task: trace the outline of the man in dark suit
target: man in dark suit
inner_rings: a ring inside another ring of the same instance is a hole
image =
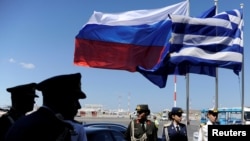
[[[171,121],[170,123],[164,124],[162,137],[162,141],[188,141],[187,130],[186,125],[182,123],[181,124],[182,119],[182,115],[183,111],[180,107],[173,107],[171,111],[169,113],[169,118]]]
[[[26,84],[13,87],[5,89],[11,94],[11,100],[12,104],[9,111],[0,117],[0,141],[4,141],[5,135],[12,124],[21,117],[24,116],[25,116],[26,113],[33,110],[35,101],[35,98],[38,97],[35,93],[35,91],[36,83],[28,83],[30,84]]]
[[[76,134],[73,130],[73,126],[70,124],[64,121],[65,119],[72,118],[72,116],[75,116],[79,108],[81,108],[79,101],[79,99],[87,98],[85,94],[81,89],[81,73],[76,73],[74,74],[70,74],[55,76],[41,82],[37,86],[37,90],[41,91],[43,96],[43,106],[41,107],[35,112],[17,121],[8,132],[6,137],[6,141],[70,141],[72,134]]]

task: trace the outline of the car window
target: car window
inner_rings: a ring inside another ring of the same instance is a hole
[[[112,132],[113,136],[115,139],[115,141],[127,141],[124,139],[124,135],[118,132]]]
[[[113,141],[113,140],[110,133],[105,131],[100,132],[95,133],[95,135],[90,138],[92,138],[91,141]]]
[[[125,133],[126,130],[127,129],[121,126],[105,125],[94,125],[89,127],[95,127],[108,128],[113,129],[119,131],[123,133]]]

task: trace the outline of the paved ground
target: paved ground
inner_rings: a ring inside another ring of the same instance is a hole
[[[122,118],[112,117],[76,117],[76,120],[87,123],[98,122],[105,122],[118,123],[122,124],[126,126],[129,124],[130,120],[130,119],[126,117]],[[193,141],[193,133],[197,131],[198,131],[199,123],[199,121],[193,120],[191,120],[189,124],[188,126],[187,124],[188,136],[189,141]],[[159,137],[161,137],[162,133],[163,124],[167,123],[165,122],[167,121],[160,121],[159,129],[158,134]]]

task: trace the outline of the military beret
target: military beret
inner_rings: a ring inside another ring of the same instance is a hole
[[[173,107],[171,111],[171,113],[172,115],[180,113],[184,113],[183,112],[182,108],[178,107]]]
[[[28,83],[30,84],[19,85],[14,87],[8,88],[6,90],[11,93],[12,96],[22,96],[20,97],[25,96],[29,96],[38,97],[38,94],[37,96],[35,92],[36,88],[36,83]]]
[[[62,96],[62,94],[68,93],[68,94],[82,99],[86,98],[86,94],[81,90],[81,74],[79,73],[75,73],[73,74],[68,74],[55,76],[47,79],[37,84],[37,90],[41,91],[43,95],[43,96],[54,97],[58,97]]]
[[[140,104],[142,105],[137,105],[136,109],[134,110],[139,111],[150,111],[147,104]]]

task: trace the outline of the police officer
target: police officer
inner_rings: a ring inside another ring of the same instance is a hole
[[[198,141],[207,141],[208,139],[208,125],[218,125],[219,123],[217,122],[218,114],[218,110],[213,108],[211,109],[209,109],[207,115],[208,120],[204,125],[204,123],[200,125],[198,137]]]
[[[150,111],[147,104],[140,104],[139,106],[138,104],[135,110],[137,111],[137,118],[132,120],[131,121],[128,126],[127,130],[125,133],[125,139],[129,141],[133,141],[137,140],[144,141],[157,141],[157,130],[155,125],[154,122],[146,118],[150,115]]]
[[[186,125],[182,123],[181,124],[183,110],[179,107],[173,107],[171,111],[169,113],[169,119],[172,121],[168,122],[170,123],[164,124],[163,130],[162,141],[188,141],[187,130]]]
[[[18,119],[23,116],[25,116],[26,113],[33,110],[35,101],[35,98],[38,97],[35,93],[35,89],[36,83],[28,83],[30,84],[26,84],[13,87],[5,89],[11,94],[11,100],[12,104],[10,110],[6,113],[0,117],[0,141],[3,141],[5,136],[5,135],[12,124]]]
[[[81,106],[78,100],[86,97],[85,93],[81,89],[81,73],[76,73],[74,74],[68,74],[55,76],[47,79],[37,84],[37,90],[41,91],[43,96],[43,106],[36,111],[32,113],[17,121],[10,129],[6,136],[6,141],[70,141],[72,136],[78,134],[74,131],[74,127],[70,124],[64,121],[66,119],[71,119],[76,113]]]

